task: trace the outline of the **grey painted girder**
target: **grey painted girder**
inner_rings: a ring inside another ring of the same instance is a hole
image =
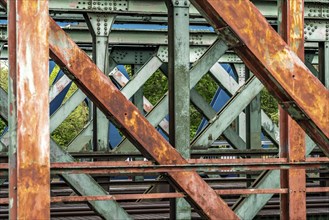
[[[200,112],[209,120],[215,117],[217,112],[213,109],[199,93],[194,89],[192,89],[190,94],[192,103],[193,103]],[[235,147],[237,149],[246,149],[246,144],[240,136],[229,126],[226,129],[223,133],[223,134],[225,138],[231,146]]]
[[[207,73],[213,64],[217,62],[220,57],[225,53],[228,48],[226,44],[222,40],[217,40],[206,52],[198,61],[194,63],[189,73],[190,77],[190,88],[193,88],[202,77]],[[153,126],[157,126],[168,113],[168,97],[167,92],[162,98],[146,116],[146,117]],[[125,139],[119,145],[114,151],[119,152],[125,151],[129,151],[133,145],[129,141]]]
[[[112,59],[115,58],[116,63],[118,64],[122,64],[126,65],[133,64],[133,65],[138,64],[143,64],[146,62],[150,55],[154,54],[154,50],[150,51],[150,49],[144,47],[142,51],[140,47],[139,49],[139,53],[145,53],[147,54],[147,58],[143,59],[141,63],[139,59],[136,61],[134,56],[124,56],[124,54],[128,54],[136,52],[136,48],[119,47],[115,47],[111,50],[113,51],[110,55]],[[190,49],[190,62],[192,63],[198,60],[207,49],[207,47],[205,46],[191,46]],[[242,62],[240,58],[235,54],[229,51],[227,51],[219,60],[218,62],[223,63],[242,64]],[[312,54],[308,53],[307,52],[306,57],[310,56],[312,59],[309,61],[313,64],[319,64],[319,59],[318,54],[313,54],[313,51]],[[0,55],[0,59],[8,59],[8,57],[7,48],[5,47]],[[83,48],[86,53],[91,56],[91,48],[87,47],[88,48]],[[162,61],[165,63],[167,59],[166,56],[163,60],[161,56]],[[116,54],[118,57],[114,57]],[[122,57],[119,56],[120,54]]]
[[[189,54],[190,56],[189,37],[189,14],[190,4],[188,0],[167,0],[166,3],[168,10],[168,86],[169,108],[169,143],[186,159],[190,158],[190,106],[190,73],[189,69],[190,61]],[[180,220],[186,220],[191,219],[191,207],[184,198],[178,198],[170,200],[170,218]],[[172,187],[171,191],[175,191]]]
[[[92,37],[93,47],[93,54],[92,58],[97,66],[102,72],[107,73],[108,69],[109,61],[109,55],[108,44],[110,32],[116,16],[115,14],[101,13],[86,13],[85,16],[86,22],[89,29]],[[91,101],[89,105],[90,111],[93,116],[93,148],[99,151],[107,151],[109,146],[109,122],[106,116],[97,108],[96,108]]]
[[[84,174],[66,174],[62,176],[68,184],[79,194],[84,196],[101,195],[107,195],[108,193],[100,186],[98,184],[91,176]],[[90,203],[93,207],[100,215],[106,219],[113,219],[113,220],[122,218],[127,219],[131,219],[129,215],[118,205],[116,201],[112,201],[108,200],[109,201],[91,201]],[[69,154],[64,152],[53,140],[50,140],[50,156],[51,162],[75,162],[74,158],[69,155]],[[5,180],[0,180],[2,183]],[[8,102],[6,107],[8,109]]]
[[[211,145],[214,141],[218,139],[219,137],[226,129],[246,107],[256,96],[262,89],[263,87],[262,83],[254,76],[246,82],[228,102],[216,116],[210,120],[205,128],[193,139],[192,143],[192,147],[198,147],[205,148]]]
[[[85,146],[92,140],[93,132],[93,126],[92,121],[93,120],[89,121],[88,122],[84,127],[82,131],[69,143],[67,149],[68,152],[80,152],[83,148]]]
[[[272,198],[273,194],[253,194],[255,195],[250,195],[246,197],[242,197],[237,201],[233,207],[233,209],[238,216],[243,219],[253,219],[261,209],[265,206],[268,201]],[[280,188],[280,170],[273,170],[271,171],[266,171],[261,174],[256,181],[252,184],[251,188]],[[316,146],[316,145],[307,135],[305,145],[306,145],[305,156],[308,156]],[[329,76],[329,70],[328,66],[325,61],[325,65],[327,65],[327,74],[325,79],[328,80]],[[325,85],[328,89],[329,85],[328,81],[325,81]],[[327,47],[327,53],[329,56],[329,50]],[[327,43],[327,44],[329,48],[329,43]]]
[[[146,82],[153,74],[153,73],[159,69],[162,64],[162,61],[156,56],[152,56],[147,63],[145,63],[137,73],[137,74],[133,76],[130,80],[121,90],[121,91],[127,99],[130,99]]]
[[[80,0],[77,2],[74,0],[49,0],[49,8],[51,12],[69,12],[110,12],[120,14],[139,14],[143,13],[145,15],[166,15],[167,11],[165,3],[165,0],[149,1],[151,0],[120,0],[121,5],[117,4],[116,6],[112,5],[115,1],[107,0],[103,0],[101,5],[95,5],[91,4],[93,0]],[[277,18],[277,4],[276,0],[271,0],[263,1],[255,0],[251,2],[253,2],[263,15],[264,17]],[[325,8],[328,2],[322,1],[322,4],[319,4],[319,0],[314,0],[312,1],[305,1],[305,17],[326,18],[326,14],[322,14],[318,15],[317,9],[322,7]],[[192,6],[189,11],[192,17],[195,16],[200,16],[199,12]],[[103,4],[105,3],[112,3],[111,5]]]
[[[75,92],[74,92],[72,96],[56,111],[51,115],[50,124],[50,130],[51,134],[69,115],[86,97],[86,95],[79,89]]]
[[[64,75],[53,85],[52,85],[49,91],[49,96],[50,102],[62,91],[64,90],[69,83],[71,83],[71,80],[65,75]]]
[[[324,42],[324,62],[325,60],[324,65],[324,83],[327,88],[329,88],[329,60],[328,62],[329,58],[329,40],[326,42]],[[329,31],[329,25],[328,27],[328,33]]]
[[[112,46],[127,45],[138,45],[143,46],[147,45],[160,46],[167,46],[168,42],[168,31],[165,29],[148,29],[150,30],[143,29],[113,28],[111,31],[111,36],[109,39],[108,44]],[[307,25],[306,30],[309,28],[316,31],[313,32],[310,31],[307,40],[305,47],[308,48],[316,48],[315,42],[320,41],[320,42],[327,41],[327,35],[325,34],[327,29],[327,21],[323,20],[324,21],[308,21],[306,25]],[[217,39],[217,35],[215,32],[207,30],[190,30],[190,36],[189,41],[191,46],[209,46]],[[91,45],[92,41],[92,37],[89,31],[86,27],[76,26],[78,27],[73,26],[69,27],[63,27],[63,30],[78,44]],[[7,25],[0,25],[0,42],[7,43]],[[316,30],[313,27],[317,26]]]
[[[108,195],[108,193],[100,186],[98,184],[90,175],[84,174],[63,174],[62,176],[67,183],[72,187],[72,189],[80,195],[87,196]],[[91,205],[100,215],[106,219],[111,219],[115,220],[120,219],[132,219],[126,212],[116,201],[107,200],[105,201],[88,201]],[[64,152],[53,140],[50,141],[51,149],[50,156],[52,162],[75,162],[74,158],[69,155],[69,154]]]
[[[212,75],[216,82],[220,84],[220,87],[226,91],[231,96],[237,92],[240,87],[240,85],[219,65],[214,65],[210,70],[211,75]],[[279,129],[277,125],[273,122],[271,120],[262,109],[261,112],[261,125],[263,130],[266,134],[276,146],[278,146],[279,136]],[[259,80],[255,79],[256,81]],[[244,115],[244,113],[241,114]]]
[[[8,122],[8,96],[6,91],[1,87],[0,88],[0,114],[2,119],[6,122]]]
[[[265,206],[268,201],[272,198],[273,194],[254,194],[246,196],[240,198],[233,207],[234,212],[242,219],[253,219],[261,209]],[[263,172],[251,186],[251,188],[260,189],[266,189],[270,188],[271,189],[280,188],[280,170],[272,170]],[[310,154],[312,150],[317,146],[307,135],[306,142],[306,156]]]

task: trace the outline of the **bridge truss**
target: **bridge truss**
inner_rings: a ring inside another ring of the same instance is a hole
[[[285,219],[328,218],[329,214],[329,89],[329,0],[233,0],[229,1],[207,0],[169,0],[163,1],[141,0],[0,0],[2,7],[0,33],[1,59],[9,62],[9,89],[0,91],[0,113],[9,130],[1,136],[0,181],[0,217],[14,219],[59,219],[66,217],[81,217],[95,219],[248,219],[268,217]],[[49,137],[80,103],[87,103],[90,116],[84,127],[68,146],[62,147]],[[159,70],[168,78],[168,90],[154,106],[144,95],[143,86]],[[272,121],[261,106],[260,92],[266,88],[276,99],[280,109],[279,125]],[[195,88],[204,76],[209,76],[219,87],[211,104]],[[194,136],[190,136],[191,105],[205,118]],[[54,61],[62,73],[49,89],[49,71]],[[64,96],[73,81],[79,89],[64,102]],[[131,67],[131,74],[127,75],[123,65]]]

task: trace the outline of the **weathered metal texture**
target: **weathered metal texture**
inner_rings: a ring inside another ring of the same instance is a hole
[[[115,87],[105,75],[97,68],[86,54],[81,50],[78,47],[52,19],[50,19],[50,34],[49,38],[50,44],[51,56],[66,73],[94,102],[106,115],[110,119],[120,127],[122,132],[133,142],[146,157],[155,159],[158,164],[183,164],[187,163],[179,153],[174,149],[168,143],[139,112]],[[202,216],[212,219],[217,219],[221,218],[228,219],[237,219],[237,216],[231,211],[227,205],[202,179],[196,172],[187,172],[169,173],[169,175],[176,185],[187,193],[188,199],[198,210]],[[153,143],[157,143],[156,148]]]
[[[240,45],[233,48],[246,64],[251,71],[258,77],[269,90],[279,101],[284,108],[325,152],[329,155],[329,109],[328,105],[329,101],[329,91],[312,74],[303,63],[281,38],[271,27],[253,4],[247,0],[218,1],[212,0],[203,0],[199,1],[193,0],[192,2],[210,22],[230,46],[240,41]],[[236,19],[240,17],[244,19]]]
[[[9,210],[11,219],[50,219],[50,185],[49,132],[49,105],[48,92],[49,78],[47,74],[49,58],[48,33],[49,22],[48,17],[48,0],[32,0],[30,1],[10,1],[9,10],[9,22],[10,74],[10,99],[9,122],[11,136],[9,161],[10,159],[10,180],[9,199],[10,203]],[[34,62],[37,56],[39,62]]]
[[[93,196],[97,195],[100,196],[104,196],[108,194],[91,176],[82,174],[77,174],[71,175],[63,174],[62,177],[72,188],[78,195],[85,196]],[[89,201],[90,204],[97,213],[101,216],[106,219],[132,219],[123,208],[119,204],[114,201]],[[50,141],[51,147],[51,151],[50,153],[52,162],[64,162],[68,163],[70,162],[74,162],[74,158],[65,152],[52,140]]]
[[[304,0],[279,0],[279,32],[283,38],[294,52],[298,55],[301,60],[304,61]],[[280,213],[281,219],[306,219],[306,174],[305,170],[290,169],[285,171],[281,170],[280,180],[282,188],[289,187],[289,194],[283,195],[280,196]],[[280,107],[280,157],[284,157],[289,158],[290,161],[305,161],[305,133],[293,119]],[[295,74],[299,74],[297,71]]]
[[[158,173],[191,171],[210,172],[217,172],[221,170],[247,170],[251,171],[262,170],[291,169],[291,168],[298,169],[319,169],[323,168],[325,169],[329,167],[329,158],[311,158],[303,162],[290,162],[284,158],[270,158],[264,159],[256,158],[254,159],[189,159],[187,164],[180,164],[158,165],[142,161],[137,161],[97,162],[52,163],[51,168],[53,174],[76,174],[80,173],[101,174],[110,174],[117,175],[138,173]]]
[[[8,123],[8,110],[7,105],[8,107],[8,96],[6,91],[2,88],[0,88],[0,116],[2,120],[6,123]]]
[[[168,81],[169,103],[169,142],[185,159],[189,159],[191,150],[190,145],[190,80],[189,71],[190,64],[189,31],[189,9],[190,3],[186,0],[174,0],[176,1],[168,0],[166,2],[168,10]],[[171,201],[170,217],[173,219],[182,220],[191,219],[191,208],[185,199],[179,198]]]
[[[202,56],[196,63],[194,63],[190,70],[190,88],[193,88],[209,70],[212,65],[217,62],[220,57],[224,54],[227,49],[227,47],[222,40],[217,40]],[[147,118],[154,126],[158,125],[163,118],[168,114],[168,97],[167,92],[151,111],[147,114]],[[128,141],[123,141],[116,150],[120,150],[121,147],[125,147],[128,145],[121,145]]]
[[[114,23],[115,18],[115,14],[97,13],[89,13],[85,15],[86,22],[88,26],[92,36],[93,46],[93,54],[92,56],[94,61],[100,70],[105,73],[108,71],[109,59],[108,43],[109,39],[109,34],[111,31],[112,24]],[[94,150],[103,151],[107,151],[109,148],[109,123],[105,115],[98,109],[90,103],[90,111],[92,108],[93,114],[93,146]]]
[[[61,176],[76,193],[80,195],[85,196],[97,195],[104,196],[108,194],[101,186],[97,184],[91,176],[83,174],[65,174]],[[124,209],[119,206],[115,201],[109,201],[89,201],[90,204],[97,213],[101,216],[106,219],[131,219],[131,217],[126,213]],[[74,158],[65,152],[52,140],[50,142],[51,147],[50,156],[52,162],[75,162]],[[1,169],[8,169],[8,164],[4,164],[0,163],[0,176],[6,176],[1,171]]]
[[[142,199],[144,200],[149,199],[180,198],[184,198],[185,196],[183,193],[178,192],[174,193],[160,193],[138,194],[118,194],[114,195],[94,196],[60,196],[52,197],[51,200],[52,203],[73,202],[83,202],[102,201],[107,200],[105,201],[117,200],[115,201],[124,200],[131,200]],[[287,194],[289,190],[285,188],[283,189],[227,189],[215,190],[217,194],[226,195],[237,195],[244,194],[242,195],[259,194]],[[315,192],[329,192],[329,187],[310,187],[306,188],[306,192],[314,193]],[[0,198],[0,204],[8,204],[9,200],[6,198]]]

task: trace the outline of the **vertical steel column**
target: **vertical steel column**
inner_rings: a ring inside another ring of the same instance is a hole
[[[236,128],[239,135],[242,139],[242,140],[246,142],[247,138],[247,132],[246,134],[247,129],[245,128],[247,128],[246,123],[247,125],[247,119],[245,114],[241,113],[238,117],[236,121],[237,125],[237,128]],[[243,64],[234,64],[235,70],[237,71],[238,77],[238,83],[241,87],[246,81],[246,77],[247,67]],[[243,174],[239,175],[242,176],[246,176]],[[232,95],[234,95],[233,93]]]
[[[259,149],[262,147],[261,136],[261,111],[260,94],[258,94],[250,103],[247,107],[246,110],[245,119],[246,125],[246,149]],[[245,77],[246,81],[253,75],[248,68],[245,68]],[[257,178],[257,176],[253,175],[247,175],[246,174],[247,178],[253,178],[251,177]],[[246,183],[248,187],[251,185],[251,182]],[[240,176],[244,176],[243,174],[241,175],[240,173]]]
[[[304,60],[304,0],[279,0],[279,31],[284,39],[291,48],[298,55],[300,59]],[[289,194],[281,194],[280,200],[281,200],[280,206],[281,210],[281,219],[306,219],[306,181],[305,170],[301,169],[299,170],[291,169],[285,171],[281,170],[280,183],[281,181],[281,187],[289,188]],[[305,133],[295,121],[280,107],[280,157],[287,157],[291,161],[305,161]],[[298,77],[298,73],[296,73],[296,77]]]
[[[142,114],[144,114],[143,97],[143,86],[134,94],[133,98],[133,102],[134,104]],[[134,64],[136,65],[132,65],[132,69],[133,75],[137,74],[139,69],[143,66],[141,65]],[[144,176],[134,176],[133,179],[135,181],[144,181]],[[135,159],[138,161],[145,159],[142,157],[140,157]]]
[[[111,14],[95,13],[88,13],[85,17],[87,24],[92,35],[93,43],[93,59],[96,64],[100,70],[106,74],[108,73],[109,58],[108,45],[108,40],[111,29],[112,24],[114,23],[115,15]],[[94,150],[103,151],[108,151],[109,135],[109,122],[105,115],[98,109],[94,105],[93,110],[93,146]]]
[[[324,42],[324,84],[329,90],[329,41],[325,41],[327,42]]]
[[[320,42],[319,45],[319,77],[322,83],[328,88],[329,86],[329,41],[324,41],[326,42]]]
[[[134,105],[138,108],[141,113],[144,114],[143,111],[144,111],[143,100],[143,86],[134,94],[133,99],[133,101]],[[132,65],[132,70],[134,75],[138,73],[138,70],[143,66],[139,65],[135,64],[136,65]]]
[[[10,166],[9,173],[9,204],[10,219],[50,219],[50,163],[49,154],[50,150],[49,143],[49,112],[48,87],[49,83],[48,70],[49,51],[48,36],[49,19],[48,18],[48,0],[33,0],[27,1],[13,0],[9,2],[9,43],[9,65],[10,69],[9,86],[9,125],[10,139],[9,162]]]
[[[329,41],[324,41],[326,42],[320,42],[319,45],[319,78],[324,85],[329,89]],[[323,187],[328,187],[329,185],[329,180],[323,180],[325,181],[320,181],[320,186]],[[328,178],[329,176],[329,174],[327,173],[320,173],[320,179],[321,177]],[[323,193],[324,196],[329,195],[328,191]]]
[[[168,11],[168,71],[169,105],[169,115],[170,119],[169,124],[169,138],[171,145],[177,149],[182,155],[186,159],[190,158],[190,115],[189,111],[190,105],[190,85],[189,66],[190,62],[189,49],[189,6],[190,4],[188,0],[166,0]],[[171,201],[171,219],[191,219],[191,208],[184,198],[179,198]]]
[[[251,102],[246,109],[246,126],[246,148],[249,149],[258,149],[262,147],[261,138],[261,111],[260,94],[258,94]],[[254,74],[250,73],[249,69],[246,68],[246,80]]]

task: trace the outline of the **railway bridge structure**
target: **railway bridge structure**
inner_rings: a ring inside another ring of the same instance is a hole
[[[0,0],[0,59],[9,65],[8,89],[0,88],[0,116],[7,127],[1,135],[0,156],[0,219],[217,219],[329,219],[329,0],[83,0]],[[89,119],[76,137],[64,148],[50,136],[82,102],[88,109]],[[145,94],[143,88],[156,72],[167,79],[167,92],[153,104]],[[277,100],[279,107],[279,124],[275,123],[261,106],[261,91],[266,90]],[[195,87],[204,77],[216,82],[218,88],[210,104]],[[204,118],[195,135],[190,134],[191,107]],[[64,99],[73,82],[79,88],[69,97]],[[49,88],[50,74],[57,75]]]

